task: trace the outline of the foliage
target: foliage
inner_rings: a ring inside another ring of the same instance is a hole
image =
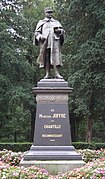
[[[1,150],[0,153],[0,160],[4,163],[11,165],[18,165],[20,162],[22,158],[25,154],[25,152],[14,152],[11,150],[3,149],[5,150]],[[102,149],[98,150],[84,149],[82,149],[84,150],[80,149],[76,151],[81,154],[83,156],[83,160],[87,163],[88,162],[90,162],[99,158],[105,158],[105,149],[100,148]]]
[[[82,166],[79,170],[79,168],[65,174],[62,178],[62,179],[66,178],[67,179],[71,178],[71,179],[75,177],[76,178],[80,179],[83,178],[87,179],[91,178],[93,179],[97,178],[101,179],[105,177],[105,158],[102,158],[98,159],[89,163],[87,163],[83,168]]]
[[[72,142],[72,145],[77,149],[83,149],[81,150],[86,149],[99,150],[102,148],[105,149],[105,143],[96,143],[92,142],[94,143],[80,142]]]
[[[20,167],[16,167],[16,166],[14,167],[8,167],[4,169],[2,169],[0,173],[1,177],[1,179],[7,178],[10,179],[18,179],[22,178],[23,179],[27,178],[31,179],[35,178],[37,179],[41,178],[44,179],[48,179],[48,172],[43,169],[39,169],[39,168],[33,166],[28,168]]]
[[[10,150],[5,150],[5,149],[2,151],[0,151],[0,157],[2,162],[5,163],[9,164],[10,165],[18,165],[20,162],[23,156],[23,153],[22,152],[18,152],[17,154],[17,152],[13,152]]]
[[[7,150],[11,150],[15,152],[19,152],[20,151],[24,152],[29,150],[32,144],[31,142],[27,142],[23,143],[22,142],[20,143],[0,143],[0,150],[6,149]],[[101,148],[105,149],[105,143],[94,143],[80,142],[72,142],[72,144],[77,150],[79,149],[83,149],[81,150],[85,149],[100,150]]]
[[[19,161],[21,159],[22,153],[13,153],[12,151],[8,151],[6,150],[0,151],[0,154],[1,160],[6,162],[10,164],[8,165],[2,165],[2,167],[0,171],[0,175],[1,179],[8,178],[13,179],[28,178],[32,179],[36,178],[36,179],[40,178],[47,179],[67,179],[74,178],[74,177],[79,179],[83,178],[87,179],[91,178],[93,179],[97,178],[101,179],[105,177],[105,150],[101,149],[100,151],[84,150],[78,151],[81,153],[85,156],[85,160],[88,161],[92,161],[90,162],[89,162],[84,166],[80,168],[78,168],[63,174],[64,173],[59,173],[58,175],[54,176],[50,175],[46,170],[38,168],[34,166],[29,167],[25,168],[25,167],[14,166],[15,165],[18,164]],[[96,154],[98,154],[97,159],[96,158]],[[17,160],[18,157],[19,160]],[[11,165],[14,165],[12,166],[9,165]]]
[[[0,171],[1,179],[3,179],[7,177],[11,179],[19,179],[21,176],[23,179],[27,177],[27,178],[32,179],[36,178],[37,179],[41,178],[46,179],[70,179],[74,178],[74,177],[79,179],[83,178],[88,179],[90,178],[95,179],[96,177],[100,179],[104,178],[105,176],[105,160],[101,159],[97,159],[96,161],[86,164],[84,167],[76,169],[67,173],[63,174],[59,174],[56,176],[52,176],[48,174],[48,172],[43,169],[40,169],[33,166],[31,167],[26,168],[22,167],[8,167],[5,169],[3,169]]]
[[[21,5],[19,1],[2,1],[0,5],[1,5],[1,9],[0,16],[1,14],[0,23],[0,109],[1,107],[0,116],[0,137],[2,140],[12,141],[16,141],[20,139],[22,141],[29,139],[29,137],[24,135],[18,136],[19,138],[17,139],[17,130],[19,134],[20,130],[21,131],[29,133],[29,132],[31,128],[31,115],[30,111],[31,107],[31,104],[33,104],[33,100],[31,94],[31,90],[33,82],[33,68],[32,66],[26,58],[27,51],[27,47],[26,49],[28,43],[26,35],[27,30],[27,20],[22,16],[21,12],[22,4]],[[27,121],[29,122],[29,125],[26,125]],[[11,133],[10,131],[12,131],[12,135]],[[25,137],[20,137],[23,136]]]
[[[80,153],[81,153],[83,157],[83,159],[87,164],[87,162],[91,162],[91,161],[96,159],[99,158],[105,158],[105,149],[95,150],[87,149],[83,149],[85,150],[77,150],[79,154]]]
[[[24,152],[30,149],[30,148],[32,144],[33,143],[26,142],[24,143],[0,143],[0,150],[6,149],[7,150],[11,150],[15,152],[19,152],[20,151]]]
[[[65,80],[69,81],[69,86],[73,86],[73,92],[70,97],[69,106],[71,121],[71,128],[73,141],[87,141],[104,142],[105,134],[104,135],[105,119],[105,53],[105,47],[104,43],[105,39],[105,4],[104,0],[53,0],[40,1],[34,0],[1,0],[0,5],[1,10],[0,13],[0,110],[0,141],[4,142],[9,141],[13,142],[20,141],[31,141],[33,136],[31,132],[34,128],[35,108],[33,97],[31,93],[32,86],[33,86],[44,76],[43,71],[39,70],[36,61],[39,51],[37,47],[33,45],[33,37],[36,24],[38,20],[44,18],[43,10],[45,6],[53,6],[54,11],[54,15],[61,23],[64,27],[66,32],[65,42],[62,48],[63,65],[62,70],[62,74]]]
[[[73,123],[75,126],[75,131],[77,127],[79,130],[74,132],[78,134],[82,127],[78,128],[80,121],[85,120],[86,128],[83,129],[86,131],[83,135],[85,135],[85,140],[89,142],[92,140],[94,123],[98,122],[103,120],[105,125],[104,111],[105,105],[105,72],[104,68],[105,64],[105,47],[104,43],[105,37],[105,8],[104,1],[94,0],[91,1],[87,0],[72,0],[60,1],[56,0],[55,3],[56,5],[57,15],[60,20],[65,28],[66,33],[66,37],[65,44],[63,48],[64,66],[63,73],[65,77],[73,88],[73,93],[70,100],[70,110],[72,113],[73,119]],[[66,69],[68,72],[67,74]]]

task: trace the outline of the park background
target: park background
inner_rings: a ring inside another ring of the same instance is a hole
[[[34,123],[35,121],[36,103],[32,91],[32,87],[36,85],[39,80],[44,77],[44,71],[39,69],[36,60],[39,52],[39,48],[33,45],[33,39],[35,27],[38,21],[44,17],[43,8],[50,5],[54,10],[54,17],[60,21],[64,28],[66,33],[65,36],[65,41],[62,50],[63,66],[61,70],[61,73],[65,80],[68,81],[70,87],[73,87],[73,91],[69,99],[69,107],[71,128],[72,138],[73,142],[105,143],[105,0],[54,0],[56,1],[48,0],[1,0],[0,5],[0,142],[2,143],[9,142],[7,143],[18,142],[33,142]]]

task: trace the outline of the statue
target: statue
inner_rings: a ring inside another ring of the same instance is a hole
[[[59,74],[59,69],[62,65],[61,52],[61,47],[64,41],[64,35],[65,31],[64,31],[62,26],[59,21],[56,20],[52,18],[53,11],[51,7],[47,7],[44,9],[45,17],[44,19],[39,21],[36,27],[34,40],[34,44],[39,45],[40,47],[40,52],[38,57],[37,62],[39,65],[39,67],[44,67],[45,69],[46,74],[44,78],[44,79],[48,79],[51,78],[50,75],[50,71],[53,67],[55,74],[55,78],[60,79],[64,78]]]

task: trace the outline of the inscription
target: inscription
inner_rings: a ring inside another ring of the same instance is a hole
[[[42,134],[43,139],[45,136],[45,138],[49,137],[49,138],[53,137],[57,138],[55,137],[60,137],[58,138],[63,137],[63,134]]]
[[[39,114],[39,118],[51,118],[51,115],[45,115]]]
[[[53,114],[52,118],[66,118],[66,114],[65,113],[63,114],[59,113],[61,114]]]
[[[60,118],[58,119],[62,118],[66,118],[66,114],[64,113],[65,114],[59,113],[55,113],[51,116],[52,115],[47,115],[39,114],[39,118],[43,118],[41,119],[45,118],[44,119],[48,118],[46,119],[51,118],[49,119],[53,118],[57,118],[55,119]]]
[[[61,125],[44,125],[44,128],[47,129],[61,129]]]

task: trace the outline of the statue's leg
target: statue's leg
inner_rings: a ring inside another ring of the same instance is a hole
[[[45,71],[46,75],[45,75],[44,79],[49,79],[50,77],[50,49],[47,49],[46,51],[45,64]]]
[[[63,79],[63,78],[59,73],[59,69],[60,67],[59,66],[55,66],[54,68],[55,72],[55,78],[59,79]]]

